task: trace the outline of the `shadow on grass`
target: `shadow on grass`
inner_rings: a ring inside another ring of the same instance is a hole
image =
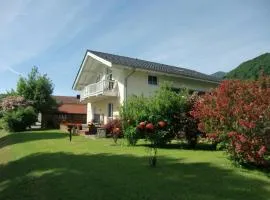
[[[46,131],[30,131],[15,133],[11,133],[5,136],[1,137],[0,138],[0,149],[7,146],[19,143],[21,143],[38,140],[58,139],[65,138],[63,137],[68,137],[68,134],[57,132],[57,130],[53,131],[48,131],[48,130]]]
[[[0,191],[2,199],[56,199],[60,200],[75,199],[124,199],[153,199],[157,200],[178,199],[222,200],[229,199],[256,199],[265,200],[269,199],[270,194],[269,187],[269,182],[239,175],[229,170],[223,169],[213,166],[208,163],[184,163],[180,160],[175,160],[164,157],[159,157],[158,167],[154,168],[147,167],[147,158],[143,157],[135,157],[127,155],[95,154],[79,155],[60,153],[43,153],[33,154],[16,161],[11,162],[5,165],[0,165]]]
[[[199,143],[194,147],[196,148],[192,148],[186,143],[171,143],[173,144],[168,143],[168,144],[163,145],[158,148],[165,149],[178,149],[195,150],[199,150],[212,151],[216,151],[216,146],[212,144],[200,143]],[[149,144],[145,143],[147,144],[138,144],[135,146],[143,146],[147,147],[151,145]]]

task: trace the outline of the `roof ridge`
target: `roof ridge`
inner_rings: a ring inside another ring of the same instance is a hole
[[[109,55],[122,57],[130,59],[133,59],[141,61],[148,62],[161,65],[172,67],[181,68],[179,69],[183,68],[185,67],[180,67],[173,65],[166,64],[162,63],[154,62],[156,61],[151,61],[140,58],[136,58],[128,56],[125,56],[117,54],[102,52],[93,50],[89,50],[89,49],[87,50],[93,53],[109,54]]]
[[[163,64],[165,63],[160,63],[152,61],[145,60],[138,58],[131,57],[108,53],[92,50],[87,49],[87,51],[96,55],[115,64],[119,64],[132,66],[140,68],[143,68],[154,71],[162,71],[166,73],[172,73],[187,76],[204,80],[219,82],[221,80],[215,77],[195,70],[177,66],[173,65]],[[163,69],[164,66],[167,69]]]

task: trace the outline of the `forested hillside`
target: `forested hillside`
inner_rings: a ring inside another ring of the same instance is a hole
[[[229,72],[225,75],[225,79],[257,79],[261,73],[263,71],[265,75],[270,75],[270,53],[265,53],[255,58],[242,63],[238,67],[233,70]]]

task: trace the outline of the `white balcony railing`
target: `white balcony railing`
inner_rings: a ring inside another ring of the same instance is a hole
[[[116,96],[116,82],[113,80],[102,80],[102,81],[92,84],[87,85],[81,92],[81,100],[83,100],[89,97],[101,95]]]

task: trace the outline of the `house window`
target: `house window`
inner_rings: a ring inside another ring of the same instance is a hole
[[[113,117],[113,105],[114,104],[110,103],[108,105],[108,117]]]
[[[67,119],[67,115],[65,114],[60,113],[58,116],[60,120],[66,120]]]
[[[107,75],[107,79],[110,80],[112,80],[112,74],[108,74],[110,75]]]
[[[157,85],[157,77],[155,76],[150,76],[149,74],[148,79],[148,84],[153,85]]]
[[[99,74],[96,79],[96,83],[98,83],[101,79],[101,75]]]
[[[170,89],[174,92],[179,93],[183,90],[182,88],[178,88],[173,87]]]

